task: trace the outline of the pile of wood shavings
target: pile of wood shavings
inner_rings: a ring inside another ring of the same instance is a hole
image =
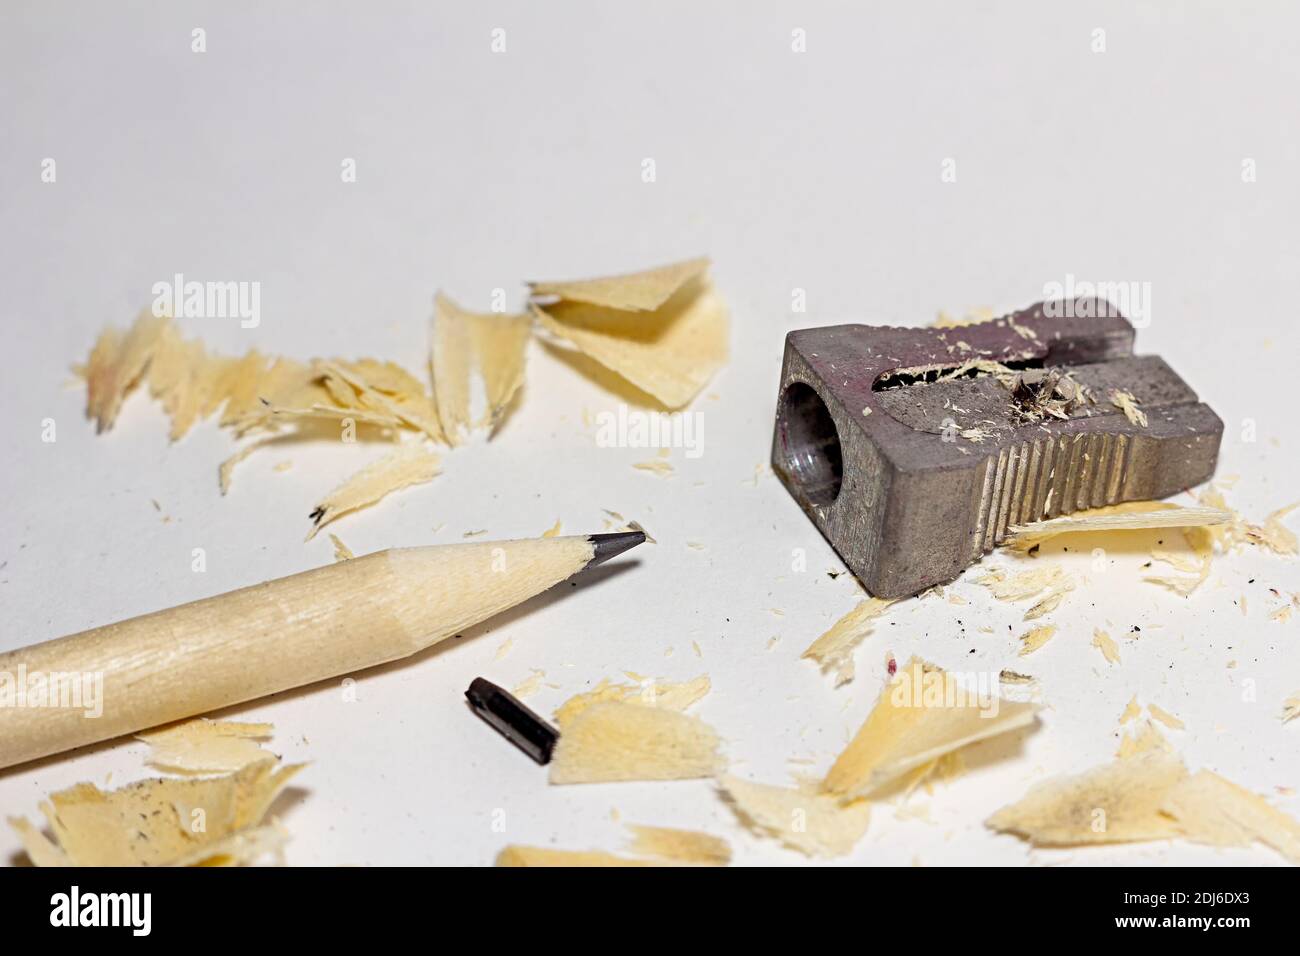
[[[299,438],[397,441],[398,449],[373,461],[314,505],[310,537],[341,515],[373,504],[396,490],[431,481],[442,470],[429,445],[460,445],[473,430],[495,431],[523,384],[526,347],[535,321],[666,408],[679,408],[692,400],[727,359],[728,309],[708,278],[709,260],[704,258],[641,272],[590,280],[533,283],[529,313],[511,315],[465,311],[440,291],[435,299],[430,352],[431,389],[397,364],[371,359],[298,361],[251,351],[240,359],[209,354],[200,340],[183,340],[173,320],[144,312],[127,332],[109,327],[98,339],[85,366],[75,369],[87,385],[87,413],[101,433],[113,427],[126,396],[143,383],[171,418],[170,439],[179,440],[197,423],[219,414],[218,423],[247,444],[218,467],[221,493],[229,492],[236,466],[256,450]]]
[[[277,757],[256,743],[271,736],[272,726],[198,719],[138,735],[152,747],[147,762],[181,776],[149,779],[107,792],[87,782],[53,794],[41,806],[54,840],[24,818],[9,818],[36,866],[174,866],[251,865],[267,858],[282,862],[288,832],[275,821],[264,821],[271,804],[304,764],[279,766]]]

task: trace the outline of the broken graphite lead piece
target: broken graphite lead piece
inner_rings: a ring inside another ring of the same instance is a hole
[[[559,732],[506,690],[483,678],[475,678],[465,693],[468,703],[477,714],[506,738],[540,765],[545,765],[550,761],[554,747],[559,738]]]

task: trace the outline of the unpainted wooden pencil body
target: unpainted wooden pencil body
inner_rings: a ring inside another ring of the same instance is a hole
[[[87,716],[90,706],[20,706],[0,707],[0,768],[8,766],[406,657],[551,587],[581,569],[593,558],[593,543],[585,536],[470,544],[383,551],[2,654],[0,671],[18,686],[30,686],[34,676],[51,684],[102,675],[101,716]]]

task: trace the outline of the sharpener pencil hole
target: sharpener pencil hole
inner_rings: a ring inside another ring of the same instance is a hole
[[[820,506],[829,506],[838,498],[842,480],[842,454],[839,434],[830,411],[814,388],[802,382],[794,382],[786,390],[781,401],[780,444],[789,474],[803,491],[810,503]]]

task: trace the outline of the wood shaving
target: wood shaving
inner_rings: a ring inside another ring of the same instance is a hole
[[[1000,682],[1012,685],[1024,685],[1033,683],[1037,680],[1033,676],[1006,669],[1002,669],[999,674],[999,678]]]
[[[1209,771],[1201,770],[1175,787],[1167,795],[1161,809],[1174,819],[1183,836],[1195,842],[1221,847],[1244,847],[1259,842],[1271,847],[1293,863],[1300,863],[1300,822],[1272,806],[1261,797]]]
[[[629,824],[633,837],[628,850],[638,856],[656,858],[684,864],[727,865],[733,856],[730,845],[723,839],[706,833],[690,830]]]
[[[1284,723],[1294,719],[1300,715],[1300,694],[1298,694],[1284,701],[1282,719]]]
[[[670,709],[617,701],[600,701],[592,704],[571,720],[559,738],[550,767],[550,783],[555,784],[625,781],[670,780],[714,777],[726,767],[720,752],[721,741],[713,729],[698,719]]]
[[[975,742],[1030,725],[1035,719],[1036,705],[1002,700],[990,692],[980,693],[963,685],[941,669],[914,658],[885,686],[874,708],[846,749],[840,754],[823,782],[823,790],[844,799],[869,795],[947,754]]]
[[[1180,758],[1161,748],[1153,748],[1073,777],[1056,778],[1034,786],[1020,801],[997,812],[986,822],[991,829],[1014,833],[1039,846],[1070,846],[1180,838],[1217,847],[1243,847],[1259,842],[1271,847],[1293,863],[1300,862],[1300,823],[1256,795],[1211,772],[1203,770],[1189,776]]]
[[[1168,727],[1172,729],[1180,730],[1185,729],[1185,725],[1183,721],[1156,705],[1152,704],[1147,707],[1151,717]]]
[[[1152,750],[1072,776],[1054,778],[1035,785],[1017,802],[999,810],[985,822],[992,830],[1013,833],[1038,846],[1068,846],[1167,839],[1179,834],[1175,822],[1160,811],[1169,790],[1187,777],[1181,760],[1161,750]]]
[[[601,851],[578,851],[518,845],[509,845],[500,851],[495,862],[496,867],[641,867],[657,865],[650,861],[627,858]]]
[[[1270,513],[1262,526],[1247,525],[1246,534],[1251,541],[1267,548],[1280,555],[1289,556],[1297,554],[1297,535],[1282,524],[1282,519],[1299,506],[1300,502],[1296,502]]]
[[[252,350],[240,359],[209,355],[200,341],[182,339],[173,320],[143,313],[126,333],[110,328],[100,336],[84,369],[79,370],[87,385],[87,413],[101,432],[113,427],[125,396],[143,382],[171,418],[170,438],[179,439],[197,423],[218,414],[220,424],[242,437],[258,432],[265,433],[223,462],[217,472],[222,494],[229,492],[234,468],[255,450],[278,440],[296,437],[333,437],[326,425],[333,422],[344,428],[375,429],[387,437],[411,429],[435,441],[444,440],[432,395],[415,377],[393,363],[370,359],[299,362],[288,358],[268,358]]]
[[[146,763],[168,772],[185,775],[231,773],[258,761],[277,760],[276,755],[262,748],[261,741],[271,738],[274,728],[270,723],[251,723],[220,721],[200,718],[135,735],[151,747]]]
[[[634,463],[632,467],[637,469],[651,472],[661,477],[670,477],[674,472],[674,468],[669,460],[662,458],[656,458],[648,460]]]
[[[363,414],[372,425],[395,428],[407,426],[420,432],[433,442],[448,442],[434,401],[415,378],[394,363],[367,359],[355,361],[312,362],[312,369],[337,403],[355,414]]]
[[[1117,752],[1117,757],[1124,759],[1130,758],[1136,755],[1156,750],[1172,753],[1172,748],[1150,721],[1144,721],[1133,732],[1124,734]]]
[[[707,259],[691,264],[627,276],[576,283],[535,283],[534,292],[561,296],[560,301],[543,306],[533,303],[534,315],[544,327],[669,408],[681,408],[697,395],[726,361],[729,327],[727,307],[705,274]]]
[[[1115,389],[1110,394],[1110,403],[1120,409],[1131,424],[1140,427],[1148,427],[1148,416],[1138,407],[1138,401],[1130,391]]]
[[[1100,629],[1095,629],[1091,645],[1101,651],[1108,663],[1116,664],[1120,663],[1119,647],[1115,641],[1104,631]]]
[[[1036,620],[1057,609],[1064,599],[1075,587],[1074,579],[1066,578],[1053,587],[1048,593],[1025,612],[1023,620],[1027,621]]]
[[[272,438],[264,438],[249,443],[220,464],[218,470],[218,481],[221,495],[227,495],[232,484],[234,468],[255,451],[272,441]]]
[[[542,537],[547,538],[555,537],[559,535],[562,529],[562,522],[557,519],[553,526],[543,532]]]
[[[621,311],[655,312],[687,283],[706,275],[711,263],[707,256],[638,272],[584,280],[534,282],[528,283],[533,296],[553,296],[562,300],[585,303]]]
[[[1141,707],[1135,694],[1128,703],[1119,720],[1120,725],[1124,725],[1130,720],[1137,718],[1141,715]]]
[[[435,313],[432,325],[431,363],[438,418],[450,444],[459,444],[470,429],[496,427],[523,382],[526,346],[531,332],[531,318],[525,314],[472,313],[462,309],[443,293],[435,295]]]
[[[87,387],[87,417],[95,420],[97,433],[112,429],[125,397],[141,379],[151,360],[169,320],[143,312],[126,334],[115,328],[107,328],[97,340],[84,370]]]
[[[603,679],[593,690],[573,696],[555,711],[554,720],[559,729],[563,730],[572,723],[574,719],[592,705],[604,701],[616,701],[627,702],[679,711],[684,711],[707,694],[711,686],[709,676],[701,675],[689,681],[676,683],[655,679],[628,684],[611,684],[608,679]]]
[[[313,528],[307,537],[308,541],[324,527],[344,514],[373,504],[392,492],[414,485],[428,482],[441,473],[439,456],[419,444],[406,444],[353,475],[317,504],[309,516],[313,522]]]
[[[1286,506],[1268,514],[1263,524],[1254,524],[1243,519],[1239,513],[1229,507],[1220,488],[1211,484],[1196,496],[1201,506],[1222,511],[1230,516],[1227,522],[1199,528],[1184,528],[1182,532],[1191,554],[1161,550],[1153,552],[1153,559],[1171,564],[1188,576],[1160,575],[1146,576],[1144,580],[1167,588],[1186,598],[1208,579],[1214,550],[1216,546],[1224,553],[1230,553],[1247,544],[1257,545],[1284,556],[1296,554],[1296,537],[1281,521],[1297,504]]]
[[[1021,646],[1019,656],[1024,657],[1043,647],[1055,634],[1058,628],[1054,625],[1040,625],[1029,630],[1020,637]]]
[[[1066,580],[1066,573],[1059,567],[1049,566],[1011,574],[1007,570],[999,568],[993,569],[975,581],[988,588],[998,600],[1012,602],[1023,600],[1038,595],[1046,589],[1055,587]]]
[[[1183,597],[1189,597],[1209,577],[1210,565],[1208,561],[1203,564],[1201,573],[1194,576],[1184,577],[1169,575],[1150,575],[1144,576],[1143,580],[1166,588]]]
[[[853,651],[872,631],[874,621],[891,605],[892,601],[872,597],[863,601],[842,617],[807,648],[800,658],[814,660],[824,673],[835,672],[835,685],[839,686],[853,679],[854,674]]]
[[[545,674],[544,670],[533,669],[530,676],[517,684],[512,688],[511,692],[515,697],[523,699],[535,694],[542,684]]]
[[[273,834],[259,833],[263,818],[275,798],[303,765],[278,767],[271,761],[258,761],[232,774],[214,777],[149,779],[107,793],[86,782],[53,794],[40,807],[54,835],[53,841],[25,820],[11,818],[33,863],[40,866],[59,865],[88,866],[195,865],[213,863],[251,864],[276,842]]]
[[[1076,513],[1026,525],[1012,527],[1005,546],[1017,551],[1025,551],[1057,535],[1070,533],[1122,531],[1172,527],[1185,527],[1221,524],[1231,520],[1231,514],[1223,509],[1202,507],[1183,507],[1161,502],[1128,502],[1122,504],[1081,511]]]
[[[865,800],[845,802],[836,797],[810,791],[755,783],[725,775],[719,782],[724,799],[732,806],[742,823],[759,834],[773,837],[785,845],[811,857],[836,857],[849,853],[866,831],[870,818],[870,803]]]
[[[334,534],[330,532],[329,536],[334,548],[334,557],[335,561],[342,561],[351,559],[355,557],[354,553]]]

